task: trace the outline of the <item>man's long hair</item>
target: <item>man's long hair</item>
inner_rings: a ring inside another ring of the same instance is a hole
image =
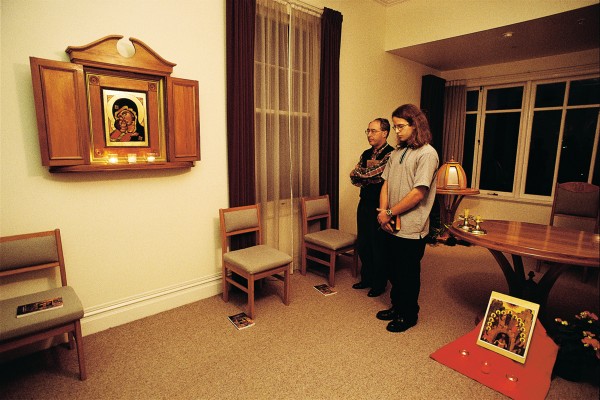
[[[412,104],[406,104],[399,107],[392,113],[392,117],[405,119],[414,130],[412,135],[406,143],[400,144],[400,147],[409,147],[414,149],[419,148],[432,142],[432,136],[428,121],[424,113],[416,106]]]

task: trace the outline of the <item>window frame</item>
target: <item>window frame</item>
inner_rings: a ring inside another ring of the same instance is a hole
[[[600,75],[598,69],[587,69],[575,68],[562,74],[549,71],[542,73],[523,74],[504,77],[497,77],[467,81],[466,92],[478,91],[478,102],[476,111],[465,111],[465,123],[468,115],[476,115],[475,132],[475,139],[472,145],[473,151],[473,164],[472,171],[466,171],[471,177],[471,186],[480,190],[482,196],[503,200],[522,202],[547,204],[551,203],[560,166],[561,146],[568,111],[572,109],[593,108],[598,108],[600,104],[568,105],[568,95],[572,81],[591,79],[597,79]],[[505,192],[480,188],[482,159],[484,143],[485,123],[487,115],[520,110],[521,114],[515,161],[513,181],[513,191]],[[540,110],[561,110],[558,144],[555,156],[552,190],[550,196],[525,193],[534,116],[534,112]],[[512,87],[523,86],[523,96],[521,109],[486,110],[487,94],[489,90]],[[561,106],[535,108],[535,98],[538,85],[559,82],[566,82],[566,88]],[[600,138],[600,111],[594,138],[594,146],[591,156],[587,181],[591,182],[594,177],[594,170]],[[464,150],[469,150],[467,143]]]

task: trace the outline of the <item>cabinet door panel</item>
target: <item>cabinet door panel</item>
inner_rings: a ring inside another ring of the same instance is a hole
[[[169,148],[169,161],[193,161],[200,160],[200,136],[198,82],[179,78],[167,78],[168,92]]]
[[[76,165],[89,163],[88,115],[87,111],[83,69],[81,65],[41,59],[31,57],[30,61],[42,162],[46,166],[59,166]]]

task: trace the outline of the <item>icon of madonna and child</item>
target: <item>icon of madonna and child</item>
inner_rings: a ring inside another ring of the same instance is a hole
[[[145,118],[146,112],[144,105],[145,103],[145,93],[135,93],[105,90],[104,93],[105,115],[107,138],[107,146],[148,146]]]

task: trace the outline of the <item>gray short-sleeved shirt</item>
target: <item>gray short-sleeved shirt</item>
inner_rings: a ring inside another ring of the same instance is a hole
[[[414,187],[423,186],[428,188],[426,195],[416,207],[400,215],[401,221],[401,229],[395,235],[402,238],[417,239],[424,237],[429,233],[429,215],[434,202],[436,191],[436,176],[439,160],[435,149],[428,144],[417,149],[405,148],[393,151],[381,177],[388,182],[388,206],[392,207],[405,197]]]

